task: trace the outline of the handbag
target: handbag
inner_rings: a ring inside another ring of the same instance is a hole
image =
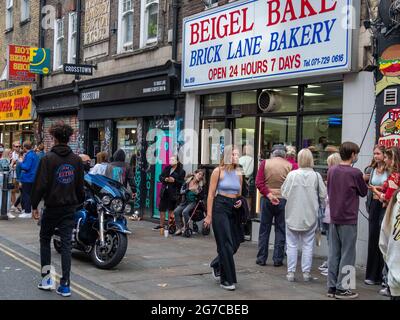
[[[317,177],[317,188],[318,206],[319,204],[317,219],[316,239],[316,245],[319,247],[321,244],[322,230],[323,222],[322,222],[325,216],[325,208],[322,204],[322,202],[320,196],[319,178],[317,172],[315,172]]]

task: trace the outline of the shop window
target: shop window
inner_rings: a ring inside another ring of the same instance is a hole
[[[55,21],[54,36],[54,58],[53,69],[56,70],[62,68],[63,62],[62,55],[64,54],[62,53],[64,38],[64,19],[62,18]]]
[[[6,30],[13,28],[13,0],[6,0]]]
[[[206,9],[214,8],[214,7],[218,6],[218,0],[204,0],[203,2],[205,6]]]
[[[314,155],[315,165],[322,168],[327,167],[326,159],[331,153],[338,152],[341,143],[342,125],[342,115],[316,115],[314,116],[307,116],[303,117],[302,144],[302,148],[309,148]]]
[[[203,96],[203,116],[225,116],[226,114],[226,94],[214,94],[212,95],[207,95]]]
[[[76,63],[76,59],[77,39],[77,12],[73,12],[69,14],[69,18],[68,39],[68,63]]]
[[[30,0],[21,0],[21,22],[23,22],[29,19],[30,13]]]
[[[128,51],[133,50],[133,12],[134,14],[133,5],[133,0],[119,0],[119,15],[118,22],[119,26],[118,31],[118,53],[120,53]]]
[[[117,144],[117,148],[123,150],[126,154],[126,162],[130,162],[133,155],[136,155],[137,151],[137,135],[138,125],[137,120],[124,120],[122,121],[118,121],[116,127],[118,132],[117,135],[118,140]]]
[[[158,0],[142,0],[142,33],[141,46],[145,46],[157,42],[158,34],[158,22],[159,8],[159,4]]]
[[[330,83],[318,84],[310,85],[306,86],[304,94],[304,111],[309,112],[327,111],[332,110],[341,110],[343,103],[343,82],[334,82]]]
[[[259,96],[257,101],[258,105],[263,111],[265,113],[281,113],[296,112],[298,103],[298,89],[297,85],[292,87],[288,87],[278,88],[263,90],[262,97]]]
[[[226,129],[225,131],[225,120],[204,120],[202,126],[202,135],[201,139],[202,143],[201,164],[212,164],[216,165],[220,163],[221,158],[220,156],[223,150],[225,143],[231,144],[230,130]]]
[[[234,114],[253,114],[257,113],[257,93],[256,89],[251,91],[233,92],[231,96],[232,112]]]

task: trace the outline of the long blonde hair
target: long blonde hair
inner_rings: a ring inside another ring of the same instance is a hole
[[[237,146],[233,145],[229,145],[225,147],[224,150],[219,167],[227,171],[231,171],[235,170],[239,168],[239,163],[235,163],[237,164],[232,163],[231,159],[234,151],[238,151],[240,155],[240,150]]]

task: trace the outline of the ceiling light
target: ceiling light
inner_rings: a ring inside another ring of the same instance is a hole
[[[320,93],[315,93],[305,92],[304,95],[307,96],[311,97],[316,96],[324,96],[324,94]]]

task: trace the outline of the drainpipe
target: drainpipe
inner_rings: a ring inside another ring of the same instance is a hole
[[[173,0],[172,2],[173,16],[173,31],[172,50],[172,61],[176,62],[177,60],[178,40],[178,25],[179,5],[179,0]]]
[[[39,17],[39,48],[44,48],[45,44],[45,33],[42,26],[42,19],[44,18],[45,14],[42,13],[42,9],[46,6],[46,0],[40,0]],[[38,86],[40,90],[41,89],[43,88],[43,75],[40,74],[39,77],[39,82]]]
[[[77,0],[76,8],[77,12],[77,26],[76,53],[76,64],[79,64],[81,59],[80,56],[81,50],[80,46],[81,42],[81,17],[82,13],[81,4],[81,0]],[[81,76],[77,75],[75,77],[76,80],[79,80]]]

